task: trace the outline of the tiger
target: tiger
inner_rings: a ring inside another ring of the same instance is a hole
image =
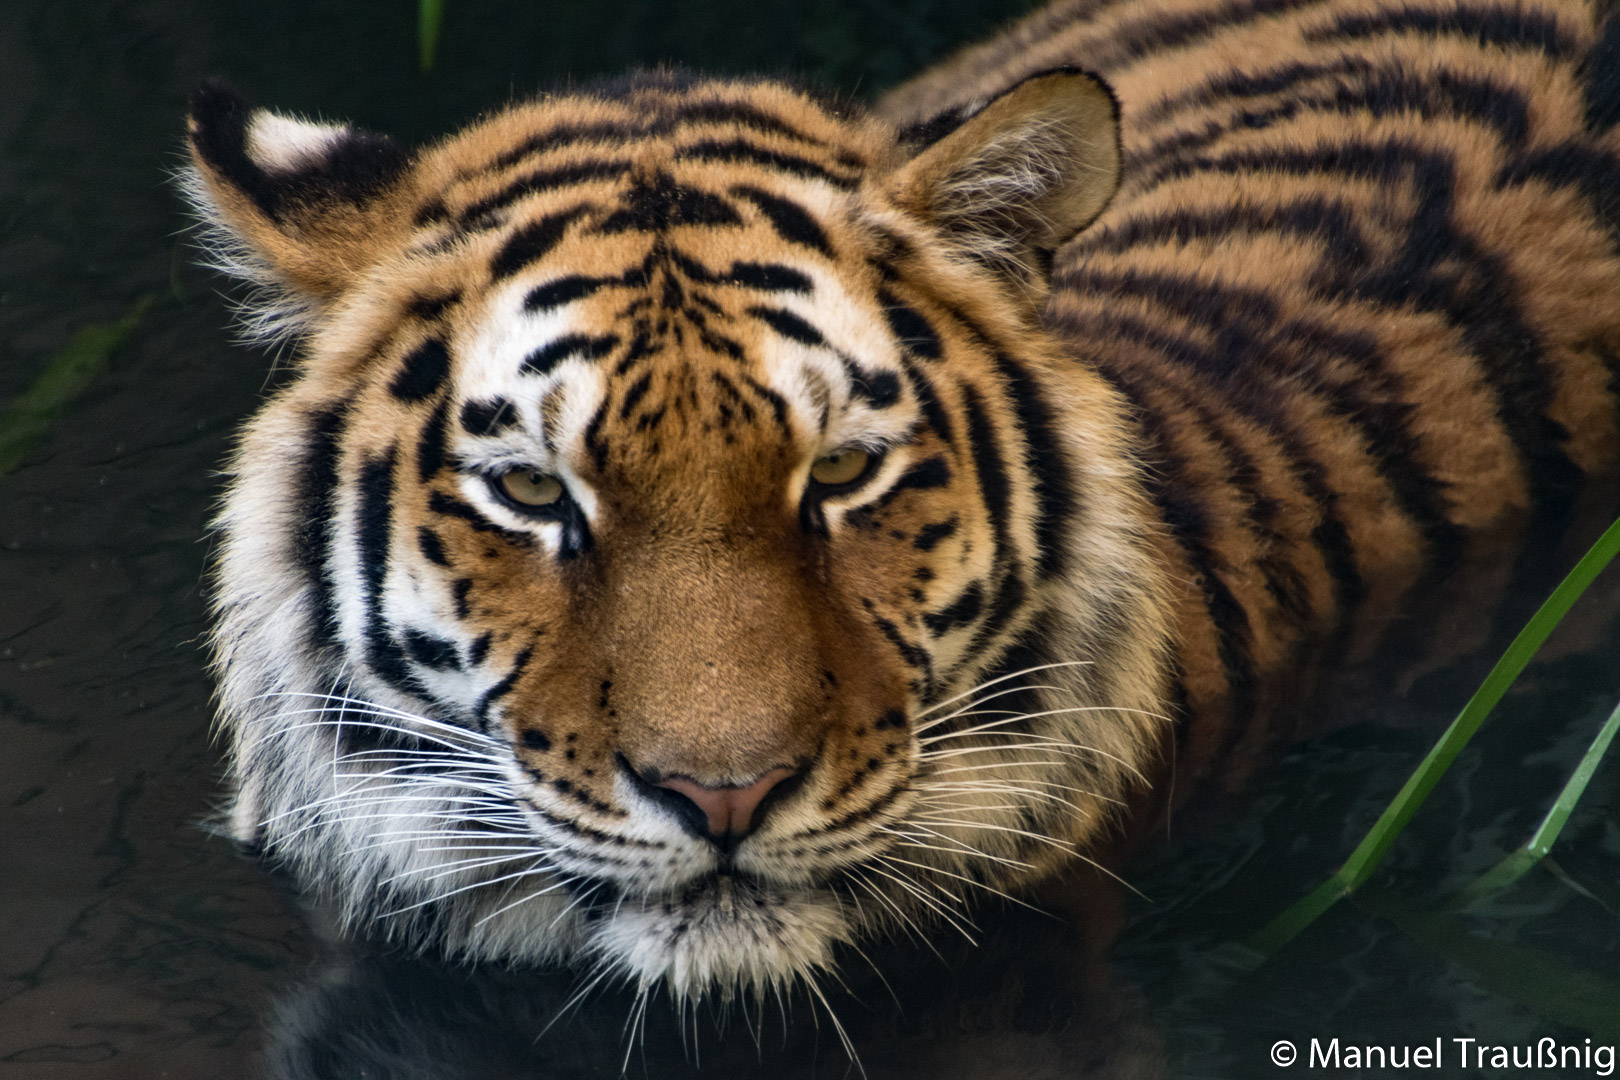
[[[1030,897],[1106,856],[1221,761],[1281,725],[1315,670],[1353,653],[1483,550],[1537,550],[1612,481],[1620,447],[1620,14],[1591,0],[1059,0],[867,106],[779,81],[653,70],[517,101],[420,150],[363,129],[254,108],[220,80],[193,94],[183,181],[208,263],[246,284],[241,323],[250,341],[296,348],[290,371],[240,433],[216,525],[212,642],[232,837],[290,874],[356,932],[475,961],[559,964],[683,1001],[817,986],[867,940],[967,928],[977,900]]]

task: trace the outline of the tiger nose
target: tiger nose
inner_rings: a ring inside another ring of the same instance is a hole
[[[699,816],[705,820],[708,837],[724,848],[729,849],[750,833],[763,815],[759,812],[761,805],[774,790],[781,795],[788,789],[779,787],[783,782],[799,775],[799,770],[786,767],[778,767],[767,771],[751,782],[737,786],[705,786],[683,776],[672,776],[656,781],[655,786],[672,792],[684,798],[698,811],[698,815],[687,815],[695,825]]]

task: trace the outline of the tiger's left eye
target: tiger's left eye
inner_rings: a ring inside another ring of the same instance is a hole
[[[816,459],[811,468],[811,478],[818,484],[829,487],[838,487],[854,482],[866,473],[874,459],[868,451],[853,447],[845,447]]]
[[[502,492],[513,501],[527,507],[547,507],[558,503],[564,495],[564,487],[557,477],[530,470],[516,469],[501,475],[498,480]]]

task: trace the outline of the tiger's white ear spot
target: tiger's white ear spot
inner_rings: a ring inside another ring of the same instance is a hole
[[[293,172],[317,164],[326,159],[348,134],[348,126],[339,124],[322,124],[285,116],[261,109],[253,112],[247,126],[245,148],[248,156],[254,164],[268,172]]]

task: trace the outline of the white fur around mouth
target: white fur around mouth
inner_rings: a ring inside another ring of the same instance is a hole
[[[835,896],[825,891],[788,888],[721,873],[685,890],[678,898],[627,899],[607,908],[591,932],[592,943],[604,961],[643,987],[663,982],[676,997],[700,997],[713,990],[724,994],[735,987],[776,988],[833,967],[832,948],[853,938],[854,931]]]

